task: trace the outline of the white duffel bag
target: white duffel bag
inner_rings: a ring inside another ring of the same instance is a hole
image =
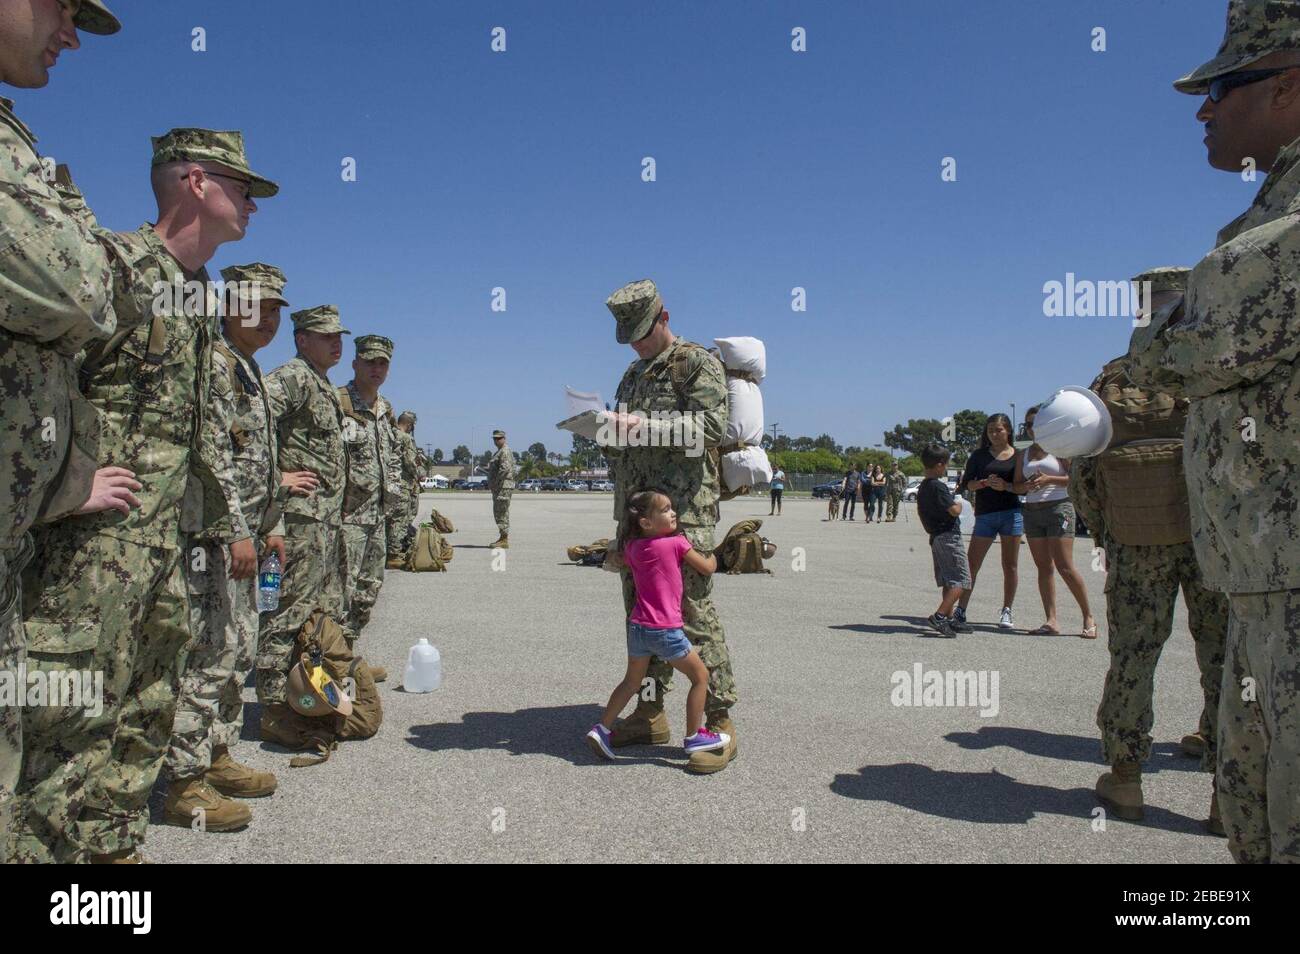
[[[724,366],[727,370],[745,372],[753,376],[755,383],[761,383],[766,375],[766,364],[765,345],[760,339],[749,337],[731,337],[729,338],[715,338],[714,341],[719,350]]]
[[[721,455],[722,480],[726,489],[732,491],[745,487],[770,482],[773,472],[767,454],[762,448],[755,445]]]
[[[729,377],[727,381],[728,395],[728,425],[723,445],[742,444],[759,444],[764,432],[764,416],[762,395],[758,385],[744,379]]]

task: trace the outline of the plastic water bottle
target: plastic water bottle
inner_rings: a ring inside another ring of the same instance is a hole
[[[282,566],[277,552],[273,549],[263,562],[261,566],[258,578],[258,606],[259,614],[276,610],[279,606],[282,575]]]
[[[403,688],[406,692],[421,693],[433,691],[441,686],[442,676],[441,658],[437,649],[424,638],[420,638],[415,646],[410,649],[404,676]]]

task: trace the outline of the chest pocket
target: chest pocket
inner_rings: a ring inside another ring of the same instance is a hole
[[[639,410],[648,411],[669,411],[677,409],[678,397],[670,375],[665,368],[662,372],[650,378],[641,380],[635,399],[629,402],[629,410],[634,413]]]

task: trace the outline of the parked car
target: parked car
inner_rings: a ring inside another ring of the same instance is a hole
[[[814,486],[811,493],[813,498],[824,498],[839,495],[841,481],[834,481]]]
[[[466,478],[464,484],[464,489],[469,490],[484,490],[488,489],[488,477],[480,475]]]
[[[425,477],[420,480],[420,486],[422,490],[440,489],[444,489],[448,487],[448,479],[440,475],[435,476]]]
[[[557,478],[546,478],[541,481],[541,491],[559,491],[563,489],[563,481]]]
[[[615,488],[613,482],[606,480],[598,480],[592,482],[591,487],[592,491],[613,492]]]
[[[524,491],[539,492],[541,489],[542,480],[537,478],[529,478],[517,484],[515,489],[519,491]]]
[[[466,481],[462,477],[451,482],[450,489],[456,490],[465,489]]]
[[[587,484],[583,481],[575,479],[570,479],[566,481],[565,480],[563,489],[567,491],[581,491],[585,492],[589,489]]]
[[[904,500],[908,502],[915,502],[920,485],[924,479],[923,477],[914,477],[909,479],[908,486],[904,494]],[[955,497],[957,493],[957,481],[950,477],[946,480]]]

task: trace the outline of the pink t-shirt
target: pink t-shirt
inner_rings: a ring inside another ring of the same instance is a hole
[[[624,559],[633,574],[637,600],[629,621],[651,628],[662,629],[682,628],[683,624],[681,606],[683,589],[682,560],[685,553],[692,549],[691,543],[681,533],[667,536],[650,538],[636,538],[628,542]]]

